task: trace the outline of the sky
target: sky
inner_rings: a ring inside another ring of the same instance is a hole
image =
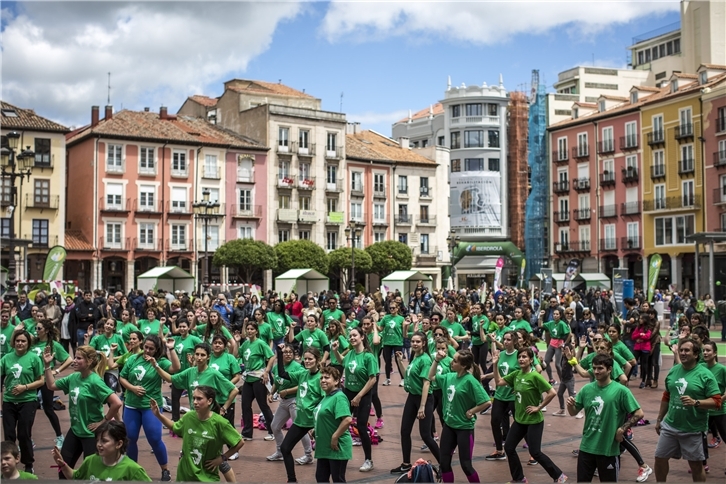
[[[391,124],[442,99],[450,76],[453,85],[497,84],[501,73],[507,90],[529,90],[533,69],[538,69],[550,92],[559,72],[581,64],[625,68],[631,38],[679,21],[679,0],[599,1],[410,1],[402,2],[342,1],[320,2],[298,1],[163,1],[118,2],[100,1],[2,1],[1,31],[2,65],[2,100],[37,113],[72,128],[89,124],[92,105],[107,105],[109,71],[113,110],[167,107],[175,113],[190,94],[220,96],[224,81],[235,78],[278,81],[322,99],[323,110],[347,113],[347,120],[390,136]]]

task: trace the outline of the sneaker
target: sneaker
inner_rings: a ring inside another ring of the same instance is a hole
[[[374,427],[375,429],[379,429],[383,428],[384,424],[382,417],[377,419],[375,424]]]
[[[428,451],[429,447],[425,444],[421,446],[420,450],[423,451]]]
[[[545,405],[543,408],[542,406],[541,412],[545,412],[547,411],[547,407]]]
[[[640,467],[638,471],[638,475],[636,479],[636,482],[643,483],[641,482],[646,482],[653,471],[650,467],[646,465],[646,467]]]
[[[553,416],[564,417],[566,416],[565,410],[563,409],[561,409],[553,413]]]
[[[371,416],[375,416],[375,408],[371,407],[369,414]]]
[[[281,453],[276,451],[276,452],[271,455],[266,457],[267,460],[270,461],[282,461],[283,459],[283,457]]]
[[[579,455],[579,449],[576,449],[572,451],[572,455],[575,457],[578,457]]]
[[[386,379],[383,383],[382,385],[385,386],[390,386],[391,382],[391,380],[390,379]]]
[[[560,483],[565,483],[568,479],[568,478],[563,472],[556,481],[553,482]]]
[[[251,436],[246,436],[242,435],[242,439],[245,441],[249,441],[253,440],[253,437]]]
[[[525,449],[528,449],[528,444],[525,442],[523,445],[524,450]]]
[[[391,469],[390,473],[393,474],[400,474],[407,473],[413,467],[409,464],[402,464],[396,468],[392,469]],[[368,462],[370,461],[365,461]]]
[[[314,462],[314,458],[310,455],[306,455],[295,460],[295,462],[299,465],[306,465],[311,464]]]
[[[360,472],[370,472],[374,467],[372,460],[368,460],[368,459],[364,461],[364,463],[359,469]]]
[[[235,453],[230,456],[229,456],[228,460],[237,460],[239,458],[239,454],[240,453],[236,452]]]
[[[502,452],[496,452],[496,451],[485,457],[485,460],[490,461],[497,461],[506,460],[506,455]]]
[[[599,472],[597,468],[596,468],[593,475],[595,477],[599,477]]]
[[[518,481],[518,480],[509,481],[507,484],[516,484],[514,483],[528,484],[528,481],[526,477],[521,480]]]
[[[36,447],[36,445],[33,439],[31,439],[32,447],[34,450]]]
[[[575,418],[577,419],[581,419],[585,417],[584,409],[582,410],[576,414]]]
[[[362,446],[362,442],[361,442],[360,438],[354,437],[352,439],[352,446]]]
[[[645,386],[645,382],[642,382],[642,380],[639,386],[639,389],[641,389],[645,388],[646,384]]]
[[[404,382],[403,380],[399,383],[399,387],[404,387]]]
[[[62,435],[55,437],[55,445],[58,449],[62,449],[64,441],[64,436]]]
[[[551,386],[555,386],[557,384],[556,380],[552,379],[551,380],[550,378],[549,383]]]
[[[186,390],[184,390],[181,395],[180,398],[184,398],[188,396],[188,391]]]
[[[538,463],[535,459],[530,457],[528,461],[527,465],[531,466],[535,466],[539,464]]]
[[[708,444],[708,448],[718,448],[721,442],[721,438],[720,437],[716,437],[711,440],[712,441]]]
[[[32,466],[26,466],[24,471],[27,473],[32,474],[34,474],[34,470]]]
[[[274,441],[275,439],[274,435],[268,433],[264,438],[265,441]]]
[[[168,469],[164,469],[162,470],[161,479],[159,479],[163,482],[169,482],[171,481],[171,477],[170,472]]]

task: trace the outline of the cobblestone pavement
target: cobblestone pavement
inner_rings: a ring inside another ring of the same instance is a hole
[[[363,464],[363,453],[361,447],[354,447],[353,460],[349,462],[346,475],[348,482],[393,482],[396,478],[388,472],[401,463],[400,436],[400,416],[406,396],[404,390],[398,386],[399,375],[393,375],[393,385],[386,387],[381,386],[379,394],[382,402],[385,426],[379,431],[384,441],[373,448],[374,471],[362,473],[357,469]],[[543,451],[574,481],[576,474],[576,458],[571,455],[572,450],[578,448],[584,419],[551,416],[558,407],[556,397],[546,411],[546,427],[543,440]],[[269,462],[264,458],[275,451],[275,443],[262,440],[265,432],[256,430],[252,441],[248,441],[242,450],[240,459],[231,463],[239,482],[286,482],[286,477],[283,462]],[[483,482],[508,482],[510,478],[507,461],[485,461],[484,457],[493,451],[493,440],[491,434],[490,418],[488,414],[477,419],[474,465]],[[634,428],[634,441],[639,448],[645,461],[652,467],[657,436],[653,427],[663,389],[638,389],[636,380],[632,390],[652,425]],[[56,477],[51,454],[54,437],[46,416],[40,410],[36,416],[34,431],[36,472],[41,479],[51,479]],[[719,448],[711,450],[709,482],[725,482],[724,469],[726,465],[726,443]],[[160,470],[143,433],[139,443],[140,461],[154,481],[160,479]],[[172,479],[176,474],[177,458],[181,448],[181,439],[172,438],[164,431]],[[686,461],[672,461],[668,482],[692,482]],[[638,467],[627,452],[621,460],[621,482],[635,482]],[[540,466],[525,466],[525,473],[530,483],[552,481]],[[303,482],[314,482],[315,465],[296,466],[298,481]],[[431,453],[419,451],[422,442],[414,426],[412,459],[431,458]],[[457,482],[467,482],[454,455],[454,469]],[[59,415],[64,433],[68,428],[68,411],[59,411]],[[672,363],[671,357],[664,357],[664,368],[661,373],[662,381]],[[526,450],[520,447],[522,462],[527,460]],[[238,398],[236,420],[239,428],[240,411]],[[294,453],[295,457],[303,455],[300,444]],[[582,387],[584,381],[578,378],[576,388]],[[656,482],[653,474],[648,482]]]

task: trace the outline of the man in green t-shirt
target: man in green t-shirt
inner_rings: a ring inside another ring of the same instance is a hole
[[[709,410],[718,409],[721,405],[721,396],[716,379],[706,367],[698,364],[702,346],[690,338],[679,341],[678,352],[681,363],[671,369],[665,381],[665,390],[662,398],[655,428],[659,436],[655,452],[655,472],[657,482],[665,482],[669,471],[669,459],[682,457],[688,461],[694,482],[704,482],[706,478],[705,470],[702,463],[705,457],[702,433],[707,431]]]
[[[619,465],[620,445],[627,430],[643,417],[644,413],[628,388],[612,380],[613,359],[607,355],[599,354],[592,360],[592,368],[596,381],[584,386],[575,397],[570,396],[567,400],[567,411],[572,416],[585,409],[585,420],[578,458],[577,473],[577,482],[591,482],[596,470],[601,482],[617,482]],[[632,416],[625,422],[628,413]]]
[[[338,302],[336,298],[331,298],[327,300],[329,308],[323,311],[322,316],[320,323],[322,326],[321,330],[326,331],[329,323],[331,320],[335,320],[340,321],[343,327],[346,328],[346,319],[344,313],[338,307]]]

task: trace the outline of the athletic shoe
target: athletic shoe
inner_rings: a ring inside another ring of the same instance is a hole
[[[535,466],[539,464],[538,463],[535,459],[530,457],[528,461],[527,465],[531,466]]]
[[[542,413],[543,412],[546,412],[547,411],[547,407],[545,406],[541,408]]]
[[[651,475],[653,471],[650,467],[646,465],[646,467],[640,467],[638,471],[638,475],[636,479],[636,482],[642,483],[647,481],[649,476]]]
[[[32,447],[34,450],[36,447],[36,445],[33,439],[31,439]]]
[[[428,446],[425,444],[421,446],[420,450],[423,451],[428,451]]]
[[[721,438],[720,437],[716,437],[711,440],[712,441],[708,444],[708,448],[718,448],[721,442]]]
[[[64,441],[64,436],[62,435],[55,437],[55,445],[58,449],[62,449],[62,448]]]
[[[399,387],[404,387],[404,382],[403,380],[399,383]]]
[[[297,459],[295,459],[295,462],[299,465],[306,465],[311,464],[314,462],[314,458],[310,455],[306,455]]]
[[[383,428],[384,424],[382,417],[377,419],[375,424],[374,427],[375,429],[379,429]]]
[[[359,469],[360,472],[370,472],[374,467],[372,460],[365,460],[364,463]]]
[[[371,416],[375,416],[375,408],[371,407],[369,414]]]
[[[25,468],[25,472],[30,474],[34,474],[34,470],[32,466],[26,466]]]
[[[580,419],[584,418],[585,414],[584,409],[582,410],[576,414],[575,418]]]
[[[382,385],[385,386],[390,386],[391,382],[391,380],[390,379],[386,379],[383,383]]]
[[[593,475],[595,477],[599,477],[599,472],[597,468],[596,468]]]
[[[171,481],[171,477],[170,472],[168,469],[163,469],[162,472],[161,479],[159,479],[163,482],[167,482]]]
[[[567,416],[564,409],[561,409],[553,413],[553,416],[563,417]]]
[[[641,389],[645,388],[646,385],[644,381],[643,383],[642,380],[639,386],[640,390]]]
[[[523,445],[524,450],[525,449],[528,449],[528,444],[525,442]]]
[[[353,437],[352,440],[352,446],[361,446],[362,444],[361,439],[357,437]]]
[[[579,455],[579,449],[576,449],[572,451],[572,455],[575,457],[578,457]]]
[[[653,381],[651,384],[651,388],[653,389],[657,389],[658,387],[658,383],[657,381]]]
[[[242,435],[242,439],[245,441],[249,441],[253,440],[253,437],[251,436],[246,436]]]
[[[184,390],[181,395],[180,398],[183,398],[188,396],[188,394],[187,390]]]
[[[490,461],[497,461],[506,460],[506,455],[502,452],[503,453],[497,452],[496,451],[485,457],[485,460]]]
[[[528,484],[528,481],[526,477],[521,480],[517,481],[517,480],[510,481],[506,484],[516,484],[514,483]]]
[[[391,469],[390,473],[393,474],[400,474],[407,473],[413,467],[409,464],[402,464],[396,468],[392,469]]]
[[[560,483],[565,483],[568,479],[568,478],[563,472],[556,481],[553,482]]]
[[[270,461],[282,461],[283,459],[283,457],[281,453],[276,451],[276,452],[271,455],[266,457],[267,460]]]
[[[275,439],[274,435],[268,433],[264,438],[265,441],[274,441]]]
[[[237,460],[239,458],[239,454],[240,453],[236,452],[235,453],[230,456],[229,456],[228,460]]]
[[[551,386],[553,386],[557,384],[556,380],[552,379],[550,379],[549,382]]]

